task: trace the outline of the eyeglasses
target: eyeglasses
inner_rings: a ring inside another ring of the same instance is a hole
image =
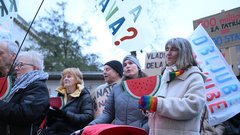
[[[25,65],[34,66],[33,64],[24,63],[22,62],[18,62],[20,63],[16,63],[15,66],[19,68],[21,68]]]

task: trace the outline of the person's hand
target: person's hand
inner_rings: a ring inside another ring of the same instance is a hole
[[[139,100],[138,102],[139,104],[139,109],[144,110],[142,111],[147,111],[151,113],[156,112],[157,106],[157,97],[145,95],[146,96],[142,96]]]

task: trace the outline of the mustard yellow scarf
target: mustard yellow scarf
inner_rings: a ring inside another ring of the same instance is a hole
[[[66,88],[62,86],[58,87],[56,91],[59,93],[63,94],[64,96],[64,104],[66,104],[68,100],[68,96],[73,97],[79,97],[81,93],[84,88],[84,85],[78,84],[77,83],[77,88],[73,93],[69,94],[67,94],[67,92]]]

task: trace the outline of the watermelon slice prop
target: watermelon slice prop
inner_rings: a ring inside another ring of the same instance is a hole
[[[0,100],[2,100],[6,98],[9,94],[12,87],[12,77],[10,76],[6,77],[1,77],[0,80]]]
[[[160,87],[161,83],[161,76],[159,75],[155,76],[151,76],[142,78],[132,79],[124,81],[123,81],[122,85],[124,90],[132,97],[136,99],[140,99],[142,96],[147,95],[154,96],[156,94]]]
[[[51,97],[50,100],[50,107],[55,108],[62,109],[63,108],[65,104],[64,103],[63,97]]]

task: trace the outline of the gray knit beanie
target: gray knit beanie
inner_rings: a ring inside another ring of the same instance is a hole
[[[133,62],[135,64],[136,64],[139,69],[141,69],[141,66],[139,61],[135,56],[131,55],[129,55],[125,56],[125,58],[123,60],[123,64],[124,62],[124,61],[129,60]]]

